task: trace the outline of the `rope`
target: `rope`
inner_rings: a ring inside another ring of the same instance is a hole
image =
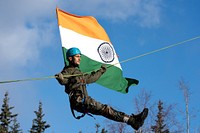
[[[128,59],[122,61],[111,65],[107,66],[107,68],[114,66],[118,64],[124,63],[129,61],[137,59],[148,55],[152,54],[168,49],[179,45],[184,44],[187,42],[188,42],[199,39],[200,37],[200,36],[198,36],[193,38],[185,40],[184,41],[169,45],[165,47],[155,50],[139,55]],[[10,80],[4,81],[0,81],[0,84],[10,83],[15,82],[30,81],[39,80],[43,80],[47,79],[56,78],[55,76],[45,76],[47,77],[35,78],[31,78],[16,80]],[[83,74],[69,75],[64,75],[64,77],[79,76],[89,73],[91,72],[87,72]]]
[[[112,65],[108,66],[110,67],[116,65],[120,63],[120,64],[123,63],[133,60],[146,56],[152,54],[165,50],[171,48],[185,43],[188,42],[199,39],[200,37],[200,36],[199,36],[186,40],[183,41],[178,43],[172,44],[162,48],[148,52],[134,57],[124,60],[118,63],[116,63]]]
[[[47,77],[35,78],[29,78],[25,79],[13,80],[1,81],[0,84],[9,83],[16,82],[29,81],[39,80],[43,80],[53,78],[55,78],[55,76],[45,76]]]
[[[45,76],[47,77],[35,78],[30,78],[24,79],[14,80],[0,81],[0,84],[10,83],[14,82],[18,82],[29,81],[39,80],[43,80],[47,79],[56,78],[56,76]],[[80,74],[75,74],[73,75],[64,75],[64,77],[67,77],[65,78],[75,76],[80,76]]]

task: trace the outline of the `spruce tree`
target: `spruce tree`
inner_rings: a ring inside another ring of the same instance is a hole
[[[9,128],[11,128],[11,132],[9,133],[22,133],[22,130],[20,129],[20,125],[17,121],[17,117],[14,117],[13,121],[13,125]]]
[[[0,133],[4,133],[3,127],[0,125]]]
[[[164,124],[164,117],[163,106],[163,102],[159,100],[158,105],[158,109],[157,120],[155,120],[156,124],[155,126],[151,126],[152,131],[155,133],[169,133],[169,131],[170,130],[166,129],[165,130],[166,124]]]
[[[30,130],[30,133],[44,133],[45,130],[51,126],[48,124],[46,124],[46,121],[43,121],[43,118],[45,114],[43,114],[42,108],[42,104],[43,103],[39,102],[39,106],[38,111],[34,111],[35,115],[36,113],[36,118],[34,119],[33,120],[32,126]]]
[[[6,92],[4,96],[5,96],[3,100],[3,102],[0,115],[0,125],[1,125],[0,129],[2,133],[7,133],[9,132],[9,128],[11,123],[13,120],[13,118],[17,116],[17,114],[14,114],[10,111],[15,107],[10,107],[9,104],[8,92]]]

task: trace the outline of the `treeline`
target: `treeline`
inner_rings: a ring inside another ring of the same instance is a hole
[[[188,133],[191,131],[195,133],[200,133],[200,128],[195,129],[191,130],[190,123],[190,117],[191,115],[189,111],[189,99],[190,95],[189,87],[183,81],[179,81],[179,88],[183,93],[185,104],[185,108],[181,111],[180,107],[177,107],[177,103],[167,105],[164,101],[160,100],[156,101],[152,103],[151,98],[151,93],[144,90],[146,89],[141,89],[141,91],[133,100],[134,107],[133,108],[134,112],[141,112],[145,107],[149,107],[149,114],[144,124],[138,131],[134,131],[134,133]],[[6,92],[3,101],[0,114],[0,133],[21,133],[24,131],[20,128],[20,124],[17,120],[18,114],[11,113],[14,107],[9,105],[9,101],[8,92]],[[94,124],[94,133],[130,133],[134,130],[124,123],[114,122],[106,119],[105,125],[101,125],[98,123]],[[51,126],[47,122],[43,120],[44,115],[42,108],[42,102],[39,102],[39,106],[37,111],[34,111],[36,118],[32,120],[32,125],[29,130],[24,132],[37,133],[43,133]],[[185,120],[179,121],[182,116]],[[79,133],[83,133],[84,132],[80,129]],[[70,133],[70,129],[67,131],[65,131]],[[105,123],[100,123],[103,124]]]
[[[14,107],[9,105],[9,101],[8,92],[6,92],[4,96],[4,97],[1,109],[0,118],[0,133],[23,133],[23,131],[20,127],[20,123],[17,120],[17,118],[18,114],[14,114],[12,111],[12,110]],[[32,120],[32,127],[30,127],[30,130],[25,132],[36,133],[44,133],[45,130],[51,126],[47,123],[47,122],[43,120],[44,115],[42,109],[42,102],[39,102],[39,106],[37,111],[34,111],[36,118]]]
[[[20,127],[20,123],[17,120],[17,116],[19,115],[12,112],[12,111],[14,107],[9,105],[9,101],[8,92],[6,92],[4,96],[4,97],[1,109],[0,118],[0,133],[23,133],[23,131]],[[37,111],[34,111],[36,118],[32,120],[32,126],[29,131],[25,131],[27,132],[34,133],[44,133],[46,129],[50,127],[50,126],[47,122],[43,120],[43,118],[45,114],[43,114],[42,106],[42,102],[39,102],[39,106]],[[158,103],[158,110],[157,117],[155,120],[155,124],[151,126],[151,131],[157,133],[169,133],[169,130],[166,125],[164,121],[164,118],[170,114],[166,114],[163,109],[163,103],[164,102],[160,101]],[[117,123],[107,120],[107,128],[101,128],[101,125],[97,123],[97,124],[94,125],[96,130],[95,132],[98,133],[125,133],[127,125],[123,123]],[[147,94],[143,92],[143,94],[142,94],[145,100],[148,100],[148,98]],[[145,132],[150,129],[140,129],[140,133]],[[143,106],[141,103],[137,103],[138,105],[140,104],[140,107]],[[142,100],[140,99],[135,99],[135,101]],[[82,133],[82,131],[78,132],[81,133]]]

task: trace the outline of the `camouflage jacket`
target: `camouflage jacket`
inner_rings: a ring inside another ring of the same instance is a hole
[[[56,78],[61,85],[65,85],[65,92],[68,94],[73,91],[81,91],[85,96],[89,96],[88,95],[86,88],[86,84],[89,84],[94,82],[97,81],[106,70],[104,67],[101,67],[100,69],[89,74],[83,74],[79,69],[79,68],[71,66],[65,66],[61,72],[62,73],[56,74],[58,75],[60,74],[61,76],[56,77]],[[69,77],[66,76],[68,75]],[[72,76],[73,75],[75,76]]]

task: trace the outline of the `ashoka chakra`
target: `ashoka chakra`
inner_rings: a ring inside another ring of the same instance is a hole
[[[114,51],[112,47],[108,42],[105,42],[101,44],[100,45],[98,48],[98,52],[103,62],[108,63],[112,62],[114,59]]]

